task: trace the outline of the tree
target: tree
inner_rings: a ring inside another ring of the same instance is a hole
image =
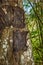
[[[28,0],[28,2],[32,8],[30,9],[29,15],[26,16],[26,23],[27,23],[27,27],[30,30],[31,40],[32,40],[33,52],[34,55],[33,56],[34,56],[34,59],[37,63],[38,61],[42,60],[43,62],[42,57],[43,55],[42,55],[43,51],[42,50],[43,50],[41,44],[43,45],[42,43],[43,43],[43,33],[42,33],[43,30],[42,29],[43,29],[42,23],[43,24],[43,20],[42,19],[43,19],[43,16],[41,16],[41,14],[43,10],[41,6],[40,3],[43,3],[39,1],[39,2],[36,3],[36,2],[33,3],[33,2],[31,2]],[[42,50],[41,50],[42,49]]]

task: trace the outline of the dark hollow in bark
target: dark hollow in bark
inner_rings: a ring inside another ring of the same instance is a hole
[[[12,23],[13,26],[19,28],[24,28],[25,27],[25,23],[24,20],[25,22],[24,10],[21,8],[17,6],[13,8],[14,12],[14,21]]]
[[[13,31],[13,52],[24,51],[27,49],[26,42],[27,44],[26,35],[27,37],[27,32],[25,31],[22,32],[18,30],[17,31]]]

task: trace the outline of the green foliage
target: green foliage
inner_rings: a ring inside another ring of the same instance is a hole
[[[36,62],[43,61],[43,24],[42,26],[43,22],[43,10],[40,4],[42,2],[35,3],[31,6],[31,4],[30,3],[32,2],[28,3],[30,2],[28,2],[27,5],[30,4],[31,8],[32,7],[31,9],[30,7],[30,11],[29,14],[26,14],[26,20],[27,28],[30,32],[30,36],[32,44],[33,52],[34,61]],[[25,8],[25,5],[24,6]],[[26,6],[26,7],[27,7],[28,6]]]

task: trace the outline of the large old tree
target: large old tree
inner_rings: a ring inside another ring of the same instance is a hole
[[[22,0],[0,0],[0,65],[25,65],[23,64],[27,65],[30,64],[28,65],[32,65],[33,61],[32,54],[32,49],[30,40],[29,38],[27,42],[27,36],[28,38],[27,34],[28,32],[25,26],[25,18],[24,13],[25,15],[22,4]]]

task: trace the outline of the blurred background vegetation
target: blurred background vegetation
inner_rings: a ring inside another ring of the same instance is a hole
[[[31,1],[27,0],[23,0],[23,4],[25,12],[26,19],[27,29],[29,30],[30,34],[30,38],[32,43],[33,53],[34,61],[35,61],[37,65],[41,65],[41,62],[43,65],[43,1],[41,0],[29,0]]]

